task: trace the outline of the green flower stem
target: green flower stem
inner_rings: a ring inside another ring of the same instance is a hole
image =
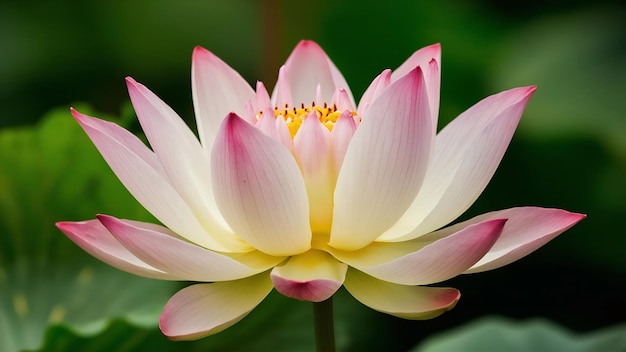
[[[336,352],[335,344],[332,295],[329,299],[321,302],[313,302],[314,314],[314,320],[317,352]]]

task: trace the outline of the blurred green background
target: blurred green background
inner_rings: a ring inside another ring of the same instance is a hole
[[[197,44],[214,52],[252,83],[260,79],[272,88],[279,67],[300,38],[316,40],[342,71],[357,99],[372,79],[385,68],[395,68],[418,48],[440,41],[443,50],[440,128],[474,103],[488,95],[517,86],[538,85],[505,158],[487,190],[463,218],[491,210],[522,205],[557,207],[588,214],[588,218],[531,256],[497,271],[459,277],[443,284],[459,288],[463,297],[455,309],[432,321],[410,322],[373,312],[340,291],[336,302],[337,343],[343,351],[384,350],[405,351],[417,346],[417,351],[452,350],[440,341],[458,341],[443,333],[455,328],[475,333],[472,341],[490,341],[495,333],[479,334],[491,326],[504,327],[494,335],[513,337],[489,344],[494,350],[526,350],[520,339],[537,343],[531,350],[553,350],[547,341],[568,340],[557,345],[564,350],[622,350],[626,331],[626,121],[626,7],[617,1],[508,1],[478,0],[456,1],[256,1],[246,0],[216,1],[4,1],[0,1],[0,351],[32,350],[51,351],[160,351],[243,350],[306,351],[313,349],[310,305],[273,294],[248,317],[224,333],[195,342],[173,343],[162,337],[156,326],[160,309],[181,284],[142,279],[111,269],[85,254],[53,227],[54,221],[92,219],[97,212],[146,221],[152,219],[125,191],[68,113],[72,105],[140,132],[126,94],[124,77],[131,76],[149,87],[193,125],[190,80],[191,51]],[[601,339],[612,341],[607,349],[592,344]],[[485,346],[461,340],[464,347]]]

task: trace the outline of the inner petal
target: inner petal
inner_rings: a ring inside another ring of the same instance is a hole
[[[339,110],[337,102],[317,104],[313,101],[310,106],[301,103],[299,107],[286,104],[282,107],[266,108],[257,113],[255,126],[268,135],[279,141],[288,148],[296,160],[305,181],[309,203],[311,229],[316,237],[328,239],[332,223],[334,191],[338,173],[346,150],[357,124],[358,116],[354,110]],[[336,97],[345,95],[345,91],[338,91]],[[338,102],[342,106],[346,106],[345,102]],[[337,133],[333,132],[337,124]]]

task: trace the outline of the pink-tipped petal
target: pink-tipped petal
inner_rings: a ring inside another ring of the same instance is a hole
[[[286,77],[291,87],[291,92],[294,104],[298,104],[303,103],[309,105],[316,97],[316,88],[320,85],[320,96],[322,101],[326,102],[330,102],[334,92],[337,89],[346,89],[349,94],[352,105],[355,105],[348,86],[342,75],[320,46],[313,41],[303,40],[296,46],[291,54],[286,61],[285,65]]]
[[[235,258],[205,249],[177,238],[169,229],[150,224],[145,225],[137,222],[131,222],[100,214],[98,218],[117,240],[141,260],[162,271],[174,275],[181,280],[210,282],[232,280],[248,277],[269,269],[280,262],[284,258],[267,256],[257,251],[253,251]]]
[[[408,58],[401,66],[394,70],[391,76],[391,82],[395,81],[407,74],[417,66],[421,67],[424,73],[424,77],[429,97],[429,104],[431,109],[431,113],[436,125],[439,110],[440,92],[440,79],[441,45],[438,43],[423,48],[417,51]]]
[[[434,318],[453,308],[461,297],[459,291],[453,288],[445,288],[399,285],[379,280],[353,269],[349,269],[344,285],[352,296],[365,305],[375,310],[402,318],[414,320],[422,320]]]
[[[294,139],[294,151],[306,185],[309,203],[310,224],[312,232],[329,233],[332,221],[332,210],[335,176],[332,165],[330,132],[320,121],[315,111],[311,111],[305,118]]]
[[[231,252],[232,248],[223,245],[207,234],[189,206],[172,186],[168,176],[162,167],[157,157],[135,136],[126,130],[113,123],[83,115],[72,109],[72,114],[88,135],[103,157],[119,179],[134,197],[152,214],[164,224],[178,234],[198,244],[210,249]]]
[[[276,118],[275,121],[276,127],[281,142],[293,155],[294,151],[293,139],[288,127],[284,118]]]
[[[488,253],[468,270],[464,273],[474,273],[492,270],[511,263],[533,252],[583,219],[586,215],[569,212],[559,209],[532,207],[518,207],[484,214],[443,230],[452,231],[471,224],[497,218],[508,218],[507,222],[500,237]]]
[[[214,240],[233,251],[246,250],[246,245],[232,233],[219,212],[212,192],[209,160],[195,136],[181,118],[166,104],[148,89],[131,78],[126,78],[130,97],[144,132],[170,180],[172,185],[198,216],[208,235],[214,238]]]
[[[273,138],[278,141],[281,141],[281,137],[280,137],[276,122],[276,118],[272,109],[268,108],[263,110],[259,119],[256,124],[256,127],[268,136]]]
[[[242,115],[245,103],[251,100],[256,102],[255,93],[248,83],[234,70],[211,52],[201,47],[196,47],[193,52],[192,59],[192,91],[194,108],[199,136],[206,154],[209,155],[217,132],[222,122],[229,112],[233,112]]]
[[[256,88],[256,97],[257,107],[259,111],[263,111],[267,109],[271,109],[273,108],[271,102],[269,94],[267,90],[263,83],[259,81],[257,81]]]
[[[421,70],[417,68],[396,82],[382,93],[371,105],[353,137],[348,148],[338,177],[334,200],[334,211],[330,245],[336,249],[355,250],[364,247],[378,237],[399,219],[416,196],[422,182],[428,163],[433,136],[428,99],[424,85]]]
[[[302,253],[310,248],[311,232],[309,225],[309,206],[304,181],[301,173],[293,157],[281,143],[267,136],[234,114],[230,114],[225,120],[217,137],[211,158],[216,201],[224,217],[235,232],[253,246],[265,253],[278,256]]]
[[[357,252],[330,251],[335,257],[353,267],[381,280],[404,285],[426,285],[444,281],[459,275],[476,263],[490,250],[500,235],[505,224],[506,220],[496,219],[478,223],[461,229],[457,232],[433,242],[426,238],[411,241],[395,243],[375,243]],[[435,232],[432,236],[436,238],[440,236]]]
[[[118,269],[137,275],[145,277],[166,280],[179,280],[177,276],[162,271],[145,263],[129,251],[110,233],[106,227],[101,224],[99,220],[95,219],[94,220],[75,222],[60,222],[56,223],[57,228],[60,230],[81,248],[98,259]]]
[[[334,161],[335,173],[338,174],[344,161],[345,154],[355,132],[357,128],[356,123],[350,111],[346,110],[340,115],[331,133],[333,159]]]
[[[346,264],[339,262],[325,252],[317,250],[314,250],[292,257],[284,264],[273,269],[270,276],[274,286],[279,292],[288,297],[304,301],[319,302],[323,301],[331,297],[343,284],[348,267]]]
[[[374,79],[364,93],[359,102],[358,106],[357,115],[363,116],[365,112],[369,107],[372,101],[376,99],[391,83],[391,70],[386,69]]]
[[[337,110],[344,110],[355,111],[356,109],[352,102],[348,92],[344,89],[339,89],[335,91],[332,99],[331,104],[334,104],[337,108]]]
[[[482,192],[495,172],[509,144],[524,109],[536,87],[525,87],[510,90],[486,98],[469,109],[443,129],[436,137],[433,153],[422,188],[410,207],[400,220],[379,239],[385,241],[403,241],[418,237],[448,224],[468,209]]]
[[[245,279],[207,284],[198,284],[186,287],[175,294],[168,302],[164,308],[160,318],[159,325],[164,335],[173,340],[193,340],[217,333],[237,323],[249,313],[270,293],[273,287],[267,273],[263,273]]]
[[[278,79],[271,98],[272,105],[281,109],[285,107],[293,107],[294,102],[292,96],[292,92],[291,85],[288,79],[285,66],[282,66],[279,70]]]

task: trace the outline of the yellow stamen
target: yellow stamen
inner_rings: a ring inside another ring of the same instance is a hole
[[[311,111],[315,111],[321,123],[331,132],[337,120],[343,112],[337,109],[336,105],[329,106],[325,102],[322,107],[313,103],[310,107],[303,104],[298,108],[294,106],[292,108],[286,104],[282,109],[277,106],[274,109],[274,117],[284,119],[290,132],[292,138],[295,136],[305,118]],[[262,115],[262,111],[256,114],[257,121]],[[352,115],[356,117],[356,111],[351,111]]]

